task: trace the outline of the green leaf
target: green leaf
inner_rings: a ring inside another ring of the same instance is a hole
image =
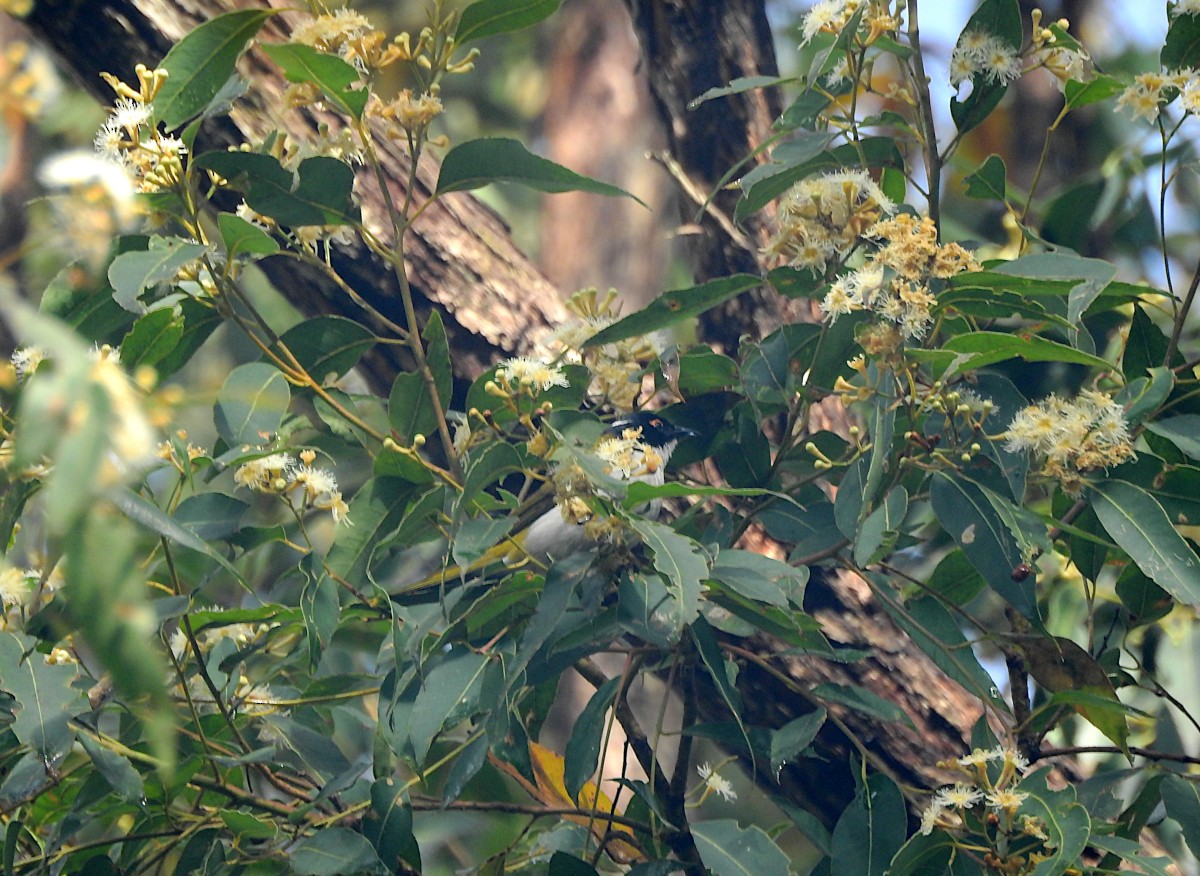
[[[1079,364],[1105,371],[1112,369],[1112,364],[1101,358],[1038,336],[1019,336],[1001,332],[975,331],[948,339],[939,350],[913,351],[913,356],[934,363],[934,367],[944,369],[939,376],[947,381],[961,374],[1015,358],[1030,362],[1046,361]]]
[[[481,138],[464,142],[452,148],[444,158],[439,174],[435,195],[451,192],[474,190],[495,182],[510,182],[548,193],[579,191],[615,197],[629,197],[646,206],[640,199],[617,187],[583,176],[555,163],[530,153],[520,142],[507,138]]]
[[[794,77],[771,76],[752,76],[738,77],[730,81],[729,85],[710,88],[688,103],[688,109],[693,110],[703,103],[713,99],[741,93],[748,91],[791,83],[795,81]]]
[[[810,575],[806,567],[797,568],[770,557],[750,551],[730,549],[720,551],[709,574],[712,580],[720,582],[746,598],[783,608],[802,605],[805,586]]]
[[[1200,62],[1200,17],[1187,14],[1180,14],[1172,17],[1160,56],[1160,65],[1167,70],[1175,70],[1197,66]]]
[[[122,801],[141,807],[145,802],[145,792],[143,779],[127,757],[104,747],[94,740],[86,733],[80,733],[76,739],[92,761],[101,777],[105,780]]]
[[[731,660],[727,660],[722,653],[713,630],[707,621],[702,616],[695,619],[690,628],[693,641],[704,665],[736,723],[748,751],[753,751],[753,747],[742,717],[744,710],[740,693],[736,685],[737,666]]]
[[[901,708],[890,701],[864,688],[856,686],[825,683],[814,686],[810,692],[813,697],[823,701],[848,707],[869,716],[891,722],[902,723],[912,728],[912,722]]]
[[[198,26],[172,47],[159,65],[159,69],[168,70],[169,75],[153,101],[155,120],[163,123],[169,131],[175,129],[205,109],[234,74],[236,62],[247,42],[256,35],[262,24],[276,12],[246,9],[220,15]]]
[[[793,761],[806,750],[815,738],[827,718],[827,711],[819,706],[812,712],[794,720],[772,732],[770,752],[771,767],[773,775],[778,776],[783,766]]]
[[[347,876],[367,871],[375,872],[383,865],[370,842],[361,834],[342,827],[323,827],[291,848],[288,853],[289,869],[298,876]]]
[[[114,290],[113,298],[125,309],[134,313],[146,313],[146,307],[137,299],[148,288],[169,280],[175,277],[180,267],[208,252],[205,246],[177,238],[151,237],[147,250],[124,252],[117,256],[109,266],[107,276]]]
[[[991,498],[975,483],[952,473],[938,472],[931,477],[931,498],[934,511],[943,527],[954,539],[991,588],[1003,597],[1024,616],[1036,624],[1040,623],[1036,598],[1034,575],[1023,581],[1014,580],[1011,572],[1027,559],[1020,543],[996,512]]]
[[[633,337],[642,336],[699,315],[716,306],[735,297],[743,292],[761,285],[761,278],[746,274],[736,274],[687,288],[665,292],[644,308],[619,320],[591,336],[585,343],[584,347],[593,347]]]
[[[999,200],[1003,203],[1006,199],[1006,169],[1003,159],[992,153],[977,170],[965,177],[966,189],[965,195],[970,198]]]
[[[464,717],[475,708],[484,673],[491,661],[486,655],[458,649],[437,662],[425,677],[416,698],[410,719],[409,732],[416,762],[422,765],[434,738],[445,726]]]
[[[337,586],[331,578],[323,572],[312,574],[301,592],[299,603],[305,627],[310,669],[315,670],[325,649],[329,644],[337,628],[340,617],[339,596]]]
[[[1122,92],[1126,86],[1120,79],[1104,74],[1098,74],[1086,82],[1071,80],[1066,81],[1064,85],[1065,107],[1068,111],[1108,99]]]
[[[390,778],[382,778],[371,784],[371,808],[363,822],[363,833],[391,872],[398,872],[397,864],[401,859],[417,870],[421,869],[420,851],[413,833],[413,819],[411,806],[401,784]]]
[[[222,213],[217,216],[218,228],[226,249],[227,258],[231,260],[242,254],[257,255],[271,255],[279,250],[279,244],[263,229],[231,213]]]
[[[665,581],[675,604],[659,610],[666,612],[679,631],[698,616],[701,587],[701,581],[709,577],[709,562],[699,544],[693,540],[677,533],[669,526],[642,518],[635,518],[630,521],[631,528],[638,534],[654,556],[654,568]]]
[[[1185,841],[1194,855],[1200,855],[1200,793],[1195,782],[1188,781],[1181,776],[1166,776],[1160,786],[1161,799],[1166,808],[1167,816],[1177,822],[1182,830]]]
[[[889,866],[888,876],[928,876],[932,874],[953,873],[948,868],[955,855],[957,847],[956,840],[944,831],[935,830],[929,834],[917,833],[910,837],[893,858]]]
[[[1168,367],[1160,366],[1148,369],[1148,376],[1141,376],[1129,381],[1116,396],[1114,400],[1125,408],[1125,419],[1130,426],[1137,425],[1159,409],[1169,396],[1175,385],[1174,373]],[[1152,423],[1147,428],[1152,428],[1157,423]],[[1180,448],[1186,452],[1185,448],[1177,444]]]
[[[894,782],[883,774],[870,775],[851,804],[841,815],[832,833],[831,876],[883,876],[893,857],[904,844],[907,834],[907,810],[903,796]]]
[[[928,596],[913,600],[903,607],[888,599],[880,600],[880,605],[940,669],[967,691],[982,700],[989,700],[997,709],[1006,710],[1007,706],[997,690],[991,677],[983,668],[955,619],[937,598]]]
[[[356,90],[351,87],[360,83],[359,72],[351,65],[339,57],[319,51],[307,45],[295,43],[282,44],[264,44],[261,49],[282,68],[288,81],[295,83],[309,83],[319,88],[330,103],[340,111],[356,119],[360,119],[366,104],[369,91],[365,88]]]
[[[618,675],[610,679],[598,688],[575,720],[564,754],[564,784],[570,799],[575,800],[581,788],[590,779],[598,767],[601,744],[605,732],[607,711],[614,701],[624,677]]]
[[[218,392],[214,413],[214,421],[218,434],[232,447],[243,445],[258,446],[268,442],[278,430],[288,409],[291,396],[287,381],[281,372],[272,366],[264,363],[248,363],[234,368]]]
[[[338,316],[321,316],[301,322],[286,332],[272,348],[278,352],[281,347],[286,347],[308,374],[319,383],[326,383],[330,377],[340,377],[354,367],[365,352],[372,348],[377,340],[376,336],[359,322]]]
[[[1094,483],[1091,491],[1092,505],[1105,530],[1145,574],[1179,601],[1189,605],[1200,605],[1200,561],[1190,546],[1175,529],[1159,502],[1149,493],[1134,484],[1119,480],[1111,480]]]
[[[1074,788],[1069,785],[1061,791],[1051,791],[1047,785],[1048,769],[1043,769],[1025,777],[1020,784],[1020,791],[1029,795],[1019,809],[1020,815],[1028,815],[1039,820],[1049,839],[1043,843],[1050,857],[1039,863],[1034,872],[1035,876],[1051,876],[1064,873],[1067,869],[1079,866],[1079,858],[1087,846],[1091,833],[1091,820],[1086,809],[1076,801]]]
[[[70,719],[91,709],[84,691],[73,688],[78,672],[74,666],[48,663],[41,654],[34,650],[35,641],[18,633],[0,632],[0,685],[14,696],[19,707],[11,729],[19,742],[32,748],[43,762],[57,765],[72,747],[75,736],[69,725]]]
[[[768,834],[756,825],[752,825],[748,828],[741,828],[734,819],[699,822],[691,825],[691,832],[702,862],[714,876],[763,876],[767,874],[783,874],[789,872],[789,859]]]
[[[886,555],[894,545],[899,534],[900,528],[908,509],[908,495],[903,486],[896,485],[885,497],[884,501],[863,520],[854,542],[854,561],[860,568],[865,567]]]
[[[1200,459],[1200,415],[1192,414],[1183,414],[1173,417],[1147,422],[1146,429],[1169,440],[1184,453],[1194,459]]]
[[[182,317],[171,308],[164,307],[151,311],[137,320],[120,344],[121,361],[123,366],[132,371],[140,366],[153,366],[173,351],[183,337],[185,325]]]
[[[1109,262],[1099,259],[1085,258],[1070,253],[1050,252],[1024,256],[1008,263],[998,269],[999,273],[1045,280],[1080,280],[1078,284],[1072,287],[1068,300],[1067,321],[1073,327],[1078,326],[1084,313],[1115,278],[1117,268]]]
[[[335,225],[354,224],[358,219],[358,212],[351,199],[355,171],[347,164],[331,157],[317,156],[302,160],[295,173],[284,168],[274,156],[260,153],[228,151],[206,153],[196,158],[193,166],[212,170],[228,181],[231,187],[244,193],[246,202],[255,211],[274,219],[283,226]]]
[[[121,512],[125,517],[144,528],[177,544],[198,552],[218,563],[240,580],[240,575],[222,554],[211,546],[206,540],[185,524],[186,516],[182,519],[169,516],[156,505],[131,490],[123,488],[112,491],[107,497]],[[227,506],[231,512],[234,507]]]
[[[455,33],[455,43],[461,45],[490,36],[526,28],[547,18],[558,9],[562,0],[479,0],[464,9],[458,23]]]
[[[438,426],[430,387],[420,372],[408,372],[397,375],[391,390],[388,403],[389,419],[402,444],[409,446],[417,434],[430,435]],[[433,375],[440,405],[444,411],[452,390],[452,376],[447,339],[440,315],[434,310],[422,334],[426,345],[426,360]]]
[[[340,533],[329,553],[326,562],[331,574],[346,582],[358,592],[366,584],[373,552],[387,534],[396,529],[410,509],[414,495],[414,487],[397,479],[376,477],[370,480],[351,500],[349,517],[355,525]],[[439,511],[441,507],[440,495],[434,491],[433,496]]]

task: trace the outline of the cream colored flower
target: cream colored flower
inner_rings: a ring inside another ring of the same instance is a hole
[[[705,796],[714,792],[727,802],[734,802],[737,798],[737,794],[728,780],[723,777],[706,762],[698,767],[698,772],[705,784]]]

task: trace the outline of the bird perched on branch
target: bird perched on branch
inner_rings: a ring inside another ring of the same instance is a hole
[[[452,565],[422,580],[404,586],[392,595],[403,595],[458,578],[501,562],[513,566],[529,562],[544,566],[549,562],[563,559],[593,546],[596,542],[585,526],[591,516],[591,507],[578,492],[556,475],[557,485],[555,504],[522,529],[501,541],[464,569]],[[660,486],[664,481],[666,465],[680,440],[698,435],[693,429],[675,425],[655,412],[638,412],[609,424],[597,444],[596,451],[608,464],[608,474],[618,480],[638,481]],[[657,516],[660,502],[655,501],[637,511],[645,516]]]

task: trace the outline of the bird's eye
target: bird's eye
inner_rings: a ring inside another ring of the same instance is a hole
[[[650,421],[650,425],[654,428],[662,428],[664,424],[662,420],[657,418],[655,418]]]

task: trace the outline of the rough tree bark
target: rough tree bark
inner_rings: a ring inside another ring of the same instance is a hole
[[[803,693],[825,680],[863,685],[903,707],[916,728],[873,722],[849,710],[837,715],[865,754],[909,786],[929,787],[942,781],[933,764],[938,758],[961,753],[965,731],[978,713],[978,705],[945,677],[879,609],[861,580],[837,576],[810,587],[810,608],[835,644],[870,649],[871,657],[852,663],[780,656],[783,648],[765,637],[745,642],[740,678],[750,723],[775,727],[811,708]],[[781,104],[773,91],[753,92],[690,111],[687,102],[706,89],[742,75],[774,72],[775,64],[762,0],[695,3],[684,0],[646,0],[636,5],[634,23],[643,47],[643,58],[687,197],[712,190],[721,174],[762,142]],[[447,320],[460,377],[471,377],[495,358],[531,348],[563,315],[554,289],[513,245],[502,221],[468,196],[453,196],[426,214],[411,237],[408,271],[426,314],[437,308]],[[39,0],[27,24],[93,92],[109,100],[98,74],[103,69],[128,77],[135,61],[153,62],[193,25],[243,3],[231,0]],[[777,777],[760,767],[758,776],[777,778],[780,794],[833,818],[853,792],[847,765],[853,746],[840,731],[822,733],[822,759],[788,767]],[[721,193],[705,216],[697,246],[699,280],[739,270],[759,272],[756,250],[764,229],[756,222],[743,232],[729,224],[732,194]],[[253,56],[248,63],[259,98],[242,106],[229,124],[207,133],[206,148],[251,138],[281,124],[302,135],[323,118],[293,112],[280,120],[267,109],[283,87],[276,70]],[[712,344],[732,349],[743,332],[760,335],[789,317],[785,303],[763,293],[741,300],[701,322],[701,335]],[[281,258],[266,264],[276,285],[307,316],[334,312],[361,319],[362,313]],[[337,266],[363,296],[392,317],[398,316],[396,293],[385,266],[365,251],[340,251]],[[379,357],[370,365],[372,383],[385,390],[401,362]],[[398,191],[408,167],[404,153],[387,152],[391,183]],[[378,193],[364,180],[364,217],[379,230]],[[437,169],[428,164],[419,172],[420,198],[430,191]],[[787,547],[759,538],[746,546],[767,553],[785,553]],[[291,18],[285,11],[269,24],[282,36]],[[269,5],[282,9],[288,0],[268,0]]]
[[[450,195],[428,210],[407,237],[408,275],[418,300],[418,316],[422,323],[434,309],[442,314],[453,349],[457,378],[471,380],[498,358],[529,352],[565,318],[558,292],[516,247],[503,220],[470,196]],[[226,0],[40,0],[25,22],[37,37],[53,49],[85,89],[107,104],[113,95],[99,75],[102,70],[131,81],[135,62],[153,66],[177,40],[203,21],[247,4]],[[197,143],[198,151],[260,140],[269,131],[281,127],[302,141],[311,138],[320,122],[339,127],[337,117],[314,110],[278,112],[278,97],[287,86],[278,68],[256,52],[246,55],[245,70],[256,85],[229,118],[205,125]],[[365,314],[292,260],[277,257],[261,263],[275,286],[305,315],[342,314],[361,320]],[[337,250],[335,266],[365,300],[395,322],[404,323],[396,281],[388,265],[362,247]],[[361,194],[364,222],[384,241],[391,239],[382,197],[368,169],[360,169],[356,190]],[[386,392],[396,371],[409,363],[396,358],[400,345],[378,345],[363,370],[376,391]],[[410,165],[407,155],[381,135],[377,139],[394,199],[401,203]],[[263,0],[253,5],[282,10],[264,26],[264,36],[284,41],[298,15],[289,0]],[[417,175],[417,203],[427,199],[436,182],[437,163],[431,158],[422,162]]]

